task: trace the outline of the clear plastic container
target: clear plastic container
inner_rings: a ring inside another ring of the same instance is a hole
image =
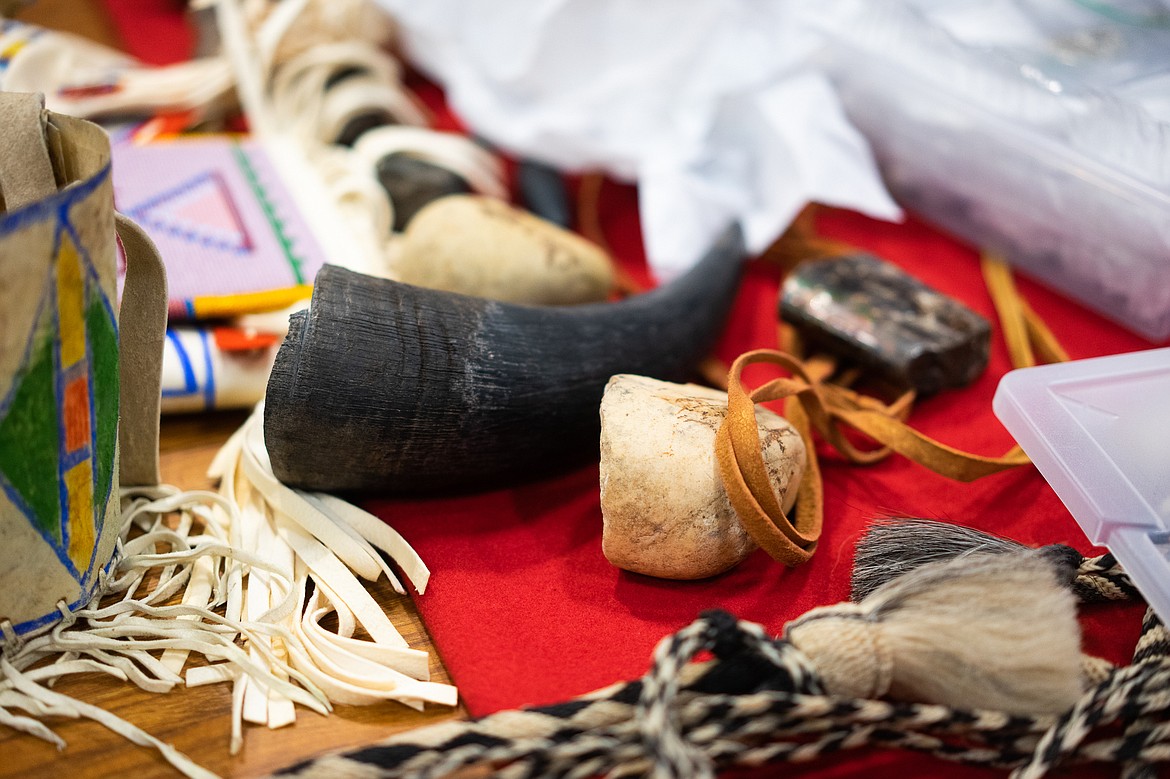
[[[870,141],[891,191],[906,206],[973,244],[1002,251],[1019,268],[1155,341],[1170,338],[1170,4],[1157,0],[896,0],[866,5],[855,25],[831,31],[830,68],[849,116]]]
[[[1093,543],[1106,546],[1113,552],[1163,621],[1170,621],[1170,348],[1010,371],[1000,382],[992,405],[996,414],[1031,459]]]

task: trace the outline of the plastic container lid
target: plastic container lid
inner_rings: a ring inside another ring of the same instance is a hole
[[[1093,543],[1108,547],[1164,622],[1170,620],[1170,347],[1134,353],[1010,371],[1000,382],[993,403],[994,411],[1041,472]]]
[[[849,22],[831,27],[825,60],[847,115],[869,141],[890,191],[909,210],[977,246],[997,250],[1016,266],[1050,286],[1157,342],[1170,338],[1170,138],[1170,4],[1162,0],[897,0],[856,4],[863,10]]]

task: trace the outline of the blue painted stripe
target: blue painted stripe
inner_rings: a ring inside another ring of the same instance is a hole
[[[81,579],[66,552],[57,543],[56,539],[44,532],[36,522],[30,520],[30,524],[34,530],[54,552],[58,559],[74,578]],[[16,508],[23,513],[27,519],[35,516],[31,508],[25,503],[23,498],[0,471],[0,487]]]
[[[55,610],[50,613],[38,618],[14,625],[14,630],[17,635],[24,635],[54,624],[62,619],[60,611]],[[67,604],[67,608],[71,613],[87,605],[93,598],[96,591],[98,581],[100,577],[94,577],[89,585],[83,588],[81,596],[72,603]],[[103,569],[108,573],[116,561],[112,560]]]
[[[63,453],[61,459],[60,467],[62,475],[76,466],[90,458],[90,452],[88,447],[83,447],[72,453]]]
[[[183,389],[162,389],[162,397],[183,397],[198,392],[199,388],[190,358],[177,334],[172,328],[167,328],[166,336],[173,346],[183,372],[184,384]]]
[[[215,409],[215,397],[216,388],[213,363],[212,358],[212,347],[210,341],[210,332],[205,328],[200,328],[199,332],[204,350],[206,374],[206,380],[204,385],[205,409]]]
[[[0,216],[0,234],[12,232],[31,223],[42,222],[55,213],[62,213],[73,205],[91,194],[105,182],[109,180],[111,167],[108,161],[98,172],[88,179],[72,184],[49,197],[9,212]]]
[[[69,219],[68,208],[63,208],[59,216],[62,224],[62,228],[68,232],[80,257],[82,258],[84,274],[96,292],[105,309],[116,336],[120,333],[118,317],[111,302],[104,292],[95,264],[79,234]],[[88,296],[85,304],[88,308]]]
[[[51,274],[46,277],[46,289],[42,293],[41,301],[33,318],[33,323],[20,365],[27,366],[32,358],[32,354],[40,328],[40,323],[45,313],[45,308],[49,303],[50,297],[55,287]],[[0,418],[7,416],[8,410],[16,395],[19,387],[19,382],[13,382],[8,394],[0,403]]]

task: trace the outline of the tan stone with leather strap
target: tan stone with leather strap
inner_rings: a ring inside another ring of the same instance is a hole
[[[713,448],[714,437],[727,412],[727,394],[694,384],[677,384],[640,376],[620,374],[608,381],[601,404],[600,468],[601,506],[603,519],[602,550],[608,560],[620,568],[652,576],[676,579],[695,579],[719,574],[742,561],[757,546],[737,518],[720,481]],[[791,507],[807,461],[801,437],[792,424],[767,408],[755,407],[751,425],[757,434],[769,489],[776,491],[781,508]]]

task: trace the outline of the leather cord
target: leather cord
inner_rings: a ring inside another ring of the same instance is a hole
[[[785,352],[763,349],[744,353],[733,364],[729,373],[728,412],[716,438],[716,454],[722,481],[733,506],[746,531],[769,555],[788,566],[805,562],[814,551],[823,525],[823,488],[813,431],[850,461],[859,464],[874,464],[895,452],[954,480],[969,482],[1031,461],[1016,447],[998,458],[965,452],[935,440],[906,425],[914,394],[908,392],[889,405],[827,381],[834,367],[832,361],[821,357],[805,362]],[[792,520],[782,509],[764,465],[754,411],[755,403],[785,400],[784,414],[805,440],[807,469],[799,487]],[[749,393],[742,382],[743,369],[752,364],[771,364],[784,369],[792,376],[772,380]],[[861,449],[846,435],[849,429],[862,433],[880,445],[877,449]]]
[[[927,437],[905,424],[915,396],[910,391],[888,405],[829,381],[836,367],[834,359],[821,355],[802,360],[786,352],[762,349],[743,354],[732,364],[728,378],[728,412],[716,438],[716,452],[722,483],[743,526],[756,543],[780,563],[791,566],[806,562],[815,550],[823,525],[823,485],[813,430],[852,463],[873,464],[895,452],[942,475],[966,483],[1031,461],[1017,445],[998,458],[965,452]],[[1009,267],[1000,255],[987,251],[981,257],[982,273],[996,309],[1013,366],[1019,368],[1070,359],[1051,331],[1018,292]],[[784,400],[783,414],[799,432],[806,446],[806,467],[790,519],[781,506],[764,464],[754,412],[755,403]],[[785,370],[792,376],[773,380],[749,393],[743,384],[742,373],[749,364],[769,363]],[[860,449],[847,437],[847,428],[861,433],[881,445],[875,449]],[[816,235],[807,224],[804,233]]]

